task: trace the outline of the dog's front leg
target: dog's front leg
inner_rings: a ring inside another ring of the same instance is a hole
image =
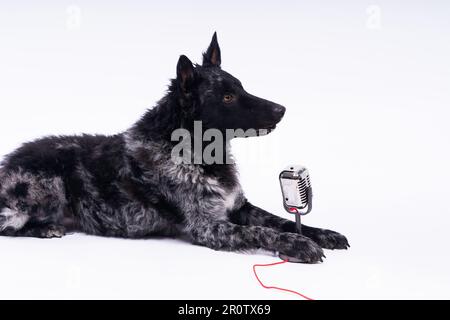
[[[262,226],[274,229],[278,231],[292,233],[296,232],[296,227],[295,222],[288,220],[272,214],[247,202],[246,202],[242,208],[232,213],[230,216],[231,221],[240,225],[255,226]],[[346,237],[334,231],[302,225],[302,234],[311,239],[323,248],[330,249],[346,249],[350,246]]]
[[[238,251],[243,251],[255,249],[263,249],[284,254],[290,257],[294,257],[305,263],[314,263],[322,261],[323,253],[322,249],[314,242],[308,238],[298,234],[292,233],[281,233],[273,229],[259,226],[243,226],[224,221],[204,220],[189,227],[186,232],[193,243],[211,248],[215,250]]]

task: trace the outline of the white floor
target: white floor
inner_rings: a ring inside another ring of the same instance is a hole
[[[26,298],[91,299],[265,299],[298,299],[297,295],[265,289],[259,286],[252,272],[252,264],[277,262],[277,258],[262,253],[251,255],[217,252],[171,239],[139,240],[108,239],[75,234],[61,239],[45,240],[0,238],[1,265],[0,270],[2,277],[0,293],[0,299]],[[450,263],[442,257],[447,254],[443,245],[439,245],[439,239],[427,239],[408,240],[404,234],[398,237],[388,231],[374,232],[375,224],[372,229],[361,232],[347,232],[352,244],[351,249],[343,252],[326,251],[327,259],[320,265],[287,264],[266,268],[259,268],[258,273],[265,284],[295,290],[315,299],[448,299],[450,280],[449,271]],[[372,237],[384,238],[378,245]]]
[[[287,264],[259,271],[264,283],[299,291],[316,299],[385,299],[450,298],[450,210],[449,199],[450,84],[448,1],[327,1],[237,1],[192,3],[183,1],[129,1],[119,4],[103,1],[78,0],[71,6],[46,0],[38,2],[3,1],[0,5],[0,155],[6,155],[22,143],[48,134],[115,133],[126,129],[163,95],[181,53],[199,63],[214,30],[218,31],[224,69],[237,76],[249,92],[287,106],[287,115],[277,130],[266,137],[234,141],[234,153],[240,167],[242,185],[251,201],[274,213],[289,217],[283,210],[277,175],[285,165],[298,163],[309,167],[314,191],[314,210],[303,222],[340,231],[349,238],[352,248],[343,252],[327,252],[327,259],[320,265]],[[154,240],[136,241],[71,235],[61,239],[44,240],[0,238],[0,298],[78,298],[199,299],[203,298],[286,299],[298,296],[261,288],[252,274],[252,264],[276,262],[276,257],[217,252],[173,240]]]

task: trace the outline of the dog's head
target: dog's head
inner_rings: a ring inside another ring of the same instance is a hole
[[[271,131],[284,116],[285,108],[278,104],[252,95],[245,91],[240,81],[221,68],[221,52],[215,32],[211,42],[203,57],[203,65],[195,65],[184,55],[180,57],[177,66],[177,73],[176,86],[181,107],[186,109],[192,120],[201,121],[203,128],[208,129],[212,128],[224,131],[228,129],[241,129],[245,130],[254,129],[258,131],[263,130]]]

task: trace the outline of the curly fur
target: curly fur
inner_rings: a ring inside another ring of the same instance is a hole
[[[348,244],[344,236],[331,231],[306,227],[304,235],[295,234],[295,223],[275,216],[250,204],[245,197],[239,182],[235,164],[179,164],[171,155],[172,146],[171,133],[178,128],[192,129],[193,120],[201,120],[206,127],[224,130],[230,128],[274,128],[284,115],[284,107],[246,93],[238,80],[220,68],[221,58],[216,34],[204,56],[203,66],[193,65],[185,56],[181,56],[177,68],[177,78],[172,81],[166,96],[127,131],[113,136],[94,136],[90,135],[50,137],[27,143],[5,158],[0,169],[0,234],[12,236],[61,237],[68,229],[96,235],[137,238],[159,235],[187,238],[193,243],[219,250],[248,250],[261,248],[282,253],[305,262],[318,262],[323,256],[322,248],[346,248]],[[223,105],[222,96],[231,92],[236,99],[231,105]]]

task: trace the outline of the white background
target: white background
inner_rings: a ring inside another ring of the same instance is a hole
[[[313,212],[303,220],[307,224],[330,228],[344,233],[350,239],[351,249],[343,252],[326,252],[327,259],[320,265],[287,264],[260,271],[264,283],[300,291],[317,299],[350,299],[449,298],[450,268],[448,229],[450,224],[449,187],[450,176],[449,163],[450,4],[446,1],[220,1],[73,1],[4,1],[0,4],[0,154],[5,155],[26,141],[50,134],[99,133],[111,134],[125,130],[164,94],[169,78],[173,77],[178,56],[183,53],[199,63],[214,31],[218,31],[224,69],[239,77],[249,92],[285,105],[289,111],[278,129],[267,137],[234,141],[234,153],[240,166],[242,183],[250,200],[268,210],[289,218],[282,208],[277,175],[284,166],[293,163],[305,164],[310,170],[315,195]],[[195,299],[206,298],[285,299],[298,297],[289,294],[262,289],[253,277],[252,264],[279,261],[273,256],[216,252],[175,240],[127,240],[71,235],[61,239],[46,240],[0,238],[0,298],[84,298]]]

